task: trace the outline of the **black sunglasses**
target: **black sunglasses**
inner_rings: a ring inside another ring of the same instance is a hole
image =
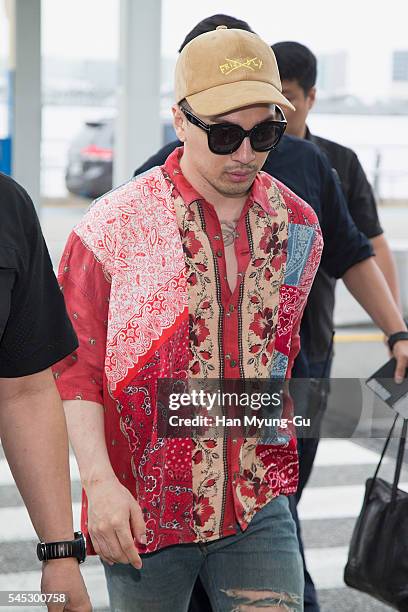
[[[230,154],[238,150],[245,138],[249,137],[252,149],[258,152],[265,152],[271,150],[277,146],[286,128],[287,124],[283,111],[277,106],[274,107],[281,117],[280,119],[269,119],[257,124],[250,130],[244,130],[240,125],[228,123],[212,124],[207,124],[191,112],[181,105],[180,107],[189,122],[205,131],[207,134],[209,148],[214,154],[223,155]]]

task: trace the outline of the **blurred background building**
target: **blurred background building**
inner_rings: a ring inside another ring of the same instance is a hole
[[[408,47],[407,49],[394,51],[392,55],[392,87],[394,96],[398,99],[408,99]]]
[[[164,142],[172,137],[171,114],[173,72],[178,48],[186,33],[200,18],[221,10],[232,12],[245,19],[268,41],[294,39],[309,45],[318,57],[318,98],[310,123],[313,131],[355,148],[374,186],[380,202],[405,202],[408,192],[408,48],[404,48],[395,19],[390,33],[383,15],[376,15],[372,28],[363,29],[350,21],[345,32],[337,14],[335,20],[320,0],[314,0],[315,12],[307,12],[298,1],[294,6],[303,27],[294,19],[276,21],[272,7],[262,0],[256,1],[257,11],[250,11],[243,1],[236,2],[232,10],[228,3],[210,1],[203,7],[193,7],[184,1],[178,2],[178,20],[174,14],[174,1],[164,0],[161,4],[161,22],[156,18],[154,26],[148,28],[149,35],[144,38],[138,0],[127,5],[135,7],[135,19],[142,56],[129,59],[144,98],[147,87],[142,85],[144,75],[153,72],[145,68],[153,59],[149,47],[154,31],[161,49],[155,74],[160,110],[160,141]],[[41,196],[47,198],[65,198],[70,191],[92,198],[107,185],[103,179],[98,187],[97,163],[107,166],[114,161],[113,148],[117,126],[111,120],[118,116],[117,107],[124,88],[123,50],[120,45],[126,37],[121,35],[120,0],[55,1],[51,0],[34,0],[27,3],[41,8],[41,93],[42,120],[41,143]],[[13,55],[10,17],[12,0],[0,0],[0,111],[1,167],[7,170],[12,120]],[[145,122],[137,118],[130,138],[148,153],[154,150],[152,132],[141,138]],[[86,172],[89,162],[95,166],[90,171],[91,187],[86,176],[82,187],[80,167]],[[376,38],[376,30],[383,25],[382,38]],[[352,14],[365,14],[359,7],[353,7]],[[72,180],[65,178],[73,162]],[[132,120],[139,111],[135,108],[129,115]],[[325,14],[329,22],[322,28]],[[88,138],[92,149],[84,146]],[[83,154],[78,160],[78,145]],[[105,166],[103,172],[113,173]],[[401,4],[393,0],[396,7]]]

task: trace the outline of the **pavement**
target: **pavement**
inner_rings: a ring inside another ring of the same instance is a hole
[[[370,597],[344,586],[343,573],[350,538],[363,499],[365,479],[374,473],[383,441],[371,437],[355,437],[350,439],[323,439],[320,444],[313,473],[299,505],[308,566],[318,589],[322,612],[379,612],[392,609]],[[40,578],[39,564],[35,557],[35,535],[0,446],[0,590],[38,589]],[[387,359],[387,352],[380,333],[374,327],[360,326],[338,327],[336,337],[333,377],[363,379],[367,377]],[[80,202],[70,207],[47,207],[42,210],[41,221],[53,261],[57,262],[69,231],[82,216],[85,206]],[[89,558],[83,568],[83,574],[96,612],[107,612],[108,599],[102,567],[95,558]],[[80,486],[78,469],[74,457],[71,455],[71,467],[73,506],[76,527],[79,527],[80,505]],[[394,447],[384,465],[383,476],[387,479],[392,478]],[[401,488],[408,487],[408,466],[404,464]],[[347,309],[347,300],[341,304],[342,310]],[[45,609],[32,607],[32,611]],[[14,612],[20,608],[12,607]]]

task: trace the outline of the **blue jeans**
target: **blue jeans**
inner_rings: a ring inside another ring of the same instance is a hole
[[[302,562],[299,551],[295,525],[290,512],[287,497],[279,495],[256,513],[245,532],[238,528],[237,534],[206,543],[174,545],[152,553],[142,555],[143,566],[140,571],[130,565],[122,564],[109,565],[103,562],[112,612],[166,612],[170,609],[174,612],[187,612],[194,584],[199,576],[208,595],[214,612],[242,612],[256,608],[263,610],[281,610],[303,612],[303,592],[304,586]]]

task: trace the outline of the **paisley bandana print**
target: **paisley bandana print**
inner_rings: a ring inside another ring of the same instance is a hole
[[[204,379],[225,377],[227,357],[230,377],[245,378],[287,377],[299,347],[300,318],[321,256],[322,240],[316,217],[309,207],[276,180],[261,172],[256,180],[256,197],[245,207],[240,228],[250,247],[231,311],[224,302],[227,290],[221,274],[222,258],[216,254],[208,232],[208,209],[182,176],[175,151],[163,167],[155,169],[104,196],[93,205],[75,231],[76,239],[69,243],[78,255],[64,254],[64,262],[86,261],[102,289],[92,293],[110,296],[98,318],[108,321],[93,343],[78,324],[92,309],[88,302],[79,310],[83,294],[75,288],[75,271],[60,270],[68,307],[81,340],[78,355],[59,363],[57,383],[63,398],[96,401],[100,395],[105,408],[105,430],[107,449],[115,474],[138,500],[146,521],[148,542],[143,552],[150,552],[177,543],[204,542],[235,533],[237,521],[244,530],[254,514],[276,495],[293,493],[297,487],[298,464],[294,437],[281,435],[279,445],[268,445],[252,439],[170,439],[158,437],[158,413],[157,380],[164,378]],[[105,334],[106,344],[101,355],[103,372],[85,374],[86,364],[81,356],[81,345],[99,350]],[[231,339],[224,329],[230,313],[239,319],[234,365],[227,351]],[[100,391],[78,392],[78,380],[104,380]],[[82,528],[87,533],[87,499],[83,493]],[[291,412],[290,397],[285,398],[285,415]],[[88,553],[94,554],[91,541],[87,539]]]
[[[105,366],[106,375],[112,392],[120,389],[148,359],[165,339],[170,337],[182,319],[187,317],[188,301],[185,264],[173,204],[167,184],[160,169],[156,169],[146,176],[129,182],[96,202],[75,230],[83,242],[94,254],[112,280]]]

